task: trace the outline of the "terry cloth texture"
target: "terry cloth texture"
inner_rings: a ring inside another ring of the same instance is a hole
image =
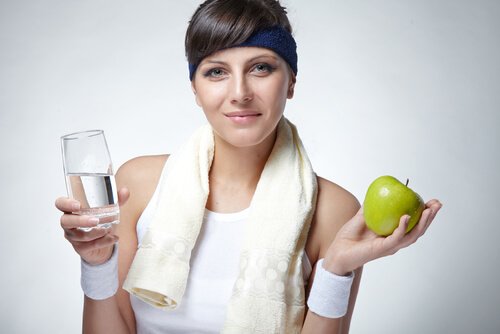
[[[276,142],[265,166],[253,197],[240,255],[239,271],[228,306],[223,333],[299,333],[303,322],[305,307],[305,297],[302,273],[302,258],[309,228],[315,208],[317,192],[316,178],[295,126],[283,117],[279,122]],[[151,305],[164,309],[171,309],[178,306],[184,293],[189,272],[191,251],[194,246],[201,227],[209,190],[208,176],[214,152],[213,130],[207,125],[198,130],[182,149],[167,160],[159,187],[159,201],[151,223],[135,256],[123,288]]]

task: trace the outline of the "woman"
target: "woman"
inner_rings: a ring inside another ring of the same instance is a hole
[[[61,222],[65,235],[82,259],[82,265],[93,273],[92,267],[109,266],[118,249],[118,285],[127,287],[95,298],[85,297],[83,321],[84,333],[167,333],[262,332],[348,333],[363,265],[373,259],[392,254],[416,241],[425,231],[441,207],[438,200],[429,200],[417,226],[405,235],[407,216],[401,218],[400,225],[392,235],[386,238],[378,237],[366,229],[360,205],[354,196],[336,184],[315,175],[311,184],[299,184],[301,194],[310,190],[303,219],[298,219],[294,242],[286,252],[287,262],[279,262],[275,268],[282,268],[282,291],[259,306],[266,294],[259,299],[245,299],[242,308],[260,314],[257,308],[276,303],[276,314],[265,311],[262,321],[257,315],[253,319],[256,324],[232,325],[230,318],[246,317],[238,313],[239,294],[253,293],[260,288],[255,284],[238,290],[238,283],[246,284],[246,272],[238,272],[244,261],[243,252],[248,223],[261,206],[263,214],[275,210],[286,216],[279,198],[271,198],[271,208],[255,198],[275,188],[262,181],[269,169],[270,161],[283,161],[276,158],[278,142],[294,142],[290,149],[299,165],[306,170],[298,182],[307,179],[307,158],[294,129],[283,117],[286,100],[293,97],[297,71],[295,44],[284,8],[276,1],[209,0],[200,5],[191,20],[186,35],[186,52],[190,67],[190,78],[196,102],[203,110],[210,126],[212,143],[207,176],[208,193],[203,198],[203,223],[195,235],[196,244],[185,247],[192,250],[187,268],[189,275],[178,299],[162,295],[160,302],[166,301],[166,307],[177,307],[172,311],[159,310],[143,301],[151,301],[151,291],[141,296],[140,279],[142,264],[140,245],[153,238],[144,231],[160,229],[154,221],[163,207],[162,196],[171,196],[174,203],[183,194],[182,190],[176,193],[166,186],[164,191],[158,190],[174,172],[163,167],[172,163],[167,155],[138,157],[125,163],[116,174],[120,200],[121,222],[115,229],[97,229],[84,233],[76,227],[94,226],[99,222],[95,218],[70,214],[78,210],[80,204],[68,198],[58,198],[55,206],[64,213]],[[265,231],[277,222],[272,221],[263,226],[262,239],[278,240],[283,236]],[[265,285],[276,281],[279,271],[267,268]],[[304,287],[288,285],[291,278],[299,280]],[[257,261],[273,262],[273,255],[265,255]],[[289,303],[289,294],[296,294],[297,304]],[[175,204],[171,210],[183,214],[190,209],[176,209]],[[284,223],[283,235],[293,229]],[[329,291],[340,296],[332,299]],[[107,280],[96,273],[97,280]],[[171,266],[173,277],[177,266]],[[281,163],[283,170],[289,167]],[[304,304],[308,300],[309,310]]]

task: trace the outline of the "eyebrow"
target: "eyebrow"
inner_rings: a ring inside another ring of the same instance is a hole
[[[253,62],[261,58],[271,58],[276,61],[279,61],[279,58],[274,55],[270,54],[260,54],[262,55],[258,55],[247,60],[244,62]],[[208,59],[204,61],[199,65],[208,64],[218,64],[225,65],[228,63],[221,60],[216,60],[218,59],[210,60]]]

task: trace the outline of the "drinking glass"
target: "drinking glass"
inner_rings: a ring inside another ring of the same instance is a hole
[[[81,206],[79,211],[74,213],[80,215],[87,215],[95,217],[99,219],[99,224],[95,227],[79,227],[84,231],[89,231],[95,228],[108,228],[115,224],[119,223],[119,208],[117,198],[117,194],[111,158],[103,130],[90,130],[61,136],[62,157],[68,196],[80,202]]]

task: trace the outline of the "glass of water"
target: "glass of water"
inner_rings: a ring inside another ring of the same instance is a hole
[[[95,227],[82,227],[81,230],[89,231],[95,228],[108,228],[115,224],[119,223],[119,209],[116,188],[111,158],[103,130],[90,130],[61,136],[61,140],[63,163],[68,197],[72,198],[79,201],[81,205],[80,210],[74,213],[80,215],[87,215],[95,217],[99,219],[99,224]]]

